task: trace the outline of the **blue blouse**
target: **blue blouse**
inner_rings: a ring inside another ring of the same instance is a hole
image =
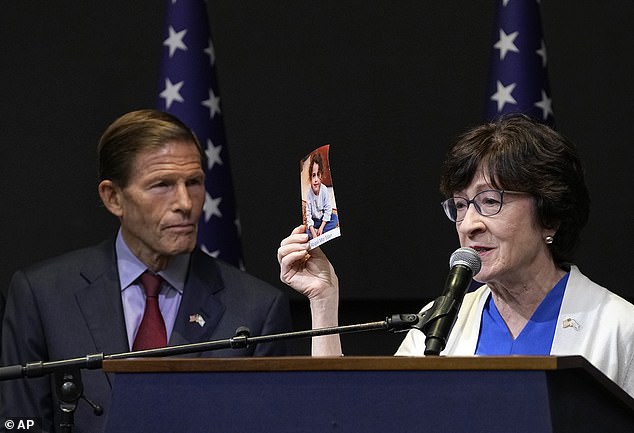
[[[557,323],[557,320],[569,274],[567,272],[542,301],[520,334],[514,340],[498,310],[490,294],[487,300],[482,315],[480,332],[475,355],[549,355],[552,344]]]

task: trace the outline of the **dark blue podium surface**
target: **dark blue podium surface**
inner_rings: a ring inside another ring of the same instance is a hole
[[[581,357],[450,357],[420,358],[398,357],[355,357],[333,358],[288,357],[284,358],[198,359],[142,359],[104,362],[104,370],[116,373],[111,410],[107,420],[106,433],[151,432],[155,433],[270,432],[363,432],[506,432],[634,432],[634,400]]]

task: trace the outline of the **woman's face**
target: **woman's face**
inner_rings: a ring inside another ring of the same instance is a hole
[[[552,259],[544,239],[551,232],[541,227],[536,218],[536,211],[533,197],[527,194],[504,194],[502,207],[499,213],[491,216],[481,216],[472,204],[468,207],[464,219],[456,224],[461,246],[474,248],[479,252],[482,262],[482,268],[474,279],[486,283],[500,283],[506,285],[521,283],[539,274],[540,269],[544,269],[548,263],[552,264]],[[479,172],[465,190],[456,192],[455,195],[471,199],[478,193],[485,190],[494,189],[487,180],[482,172]]]

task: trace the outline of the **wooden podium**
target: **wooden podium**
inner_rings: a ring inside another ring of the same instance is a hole
[[[582,357],[352,357],[330,358],[290,357],[285,358],[141,359],[104,362],[104,370],[115,373],[111,411],[107,420],[106,433],[152,432],[182,433],[345,432],[365,433],[382,432],[510,432],[514,433],[563,432],[634,432],[634,400]]]

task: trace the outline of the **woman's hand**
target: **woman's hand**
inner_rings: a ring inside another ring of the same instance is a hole
[[[333,267],[319,247],[309,251],[308,235],[305,233],[306,227],[302,225],[295,228],[290,235],[281,242],[277,256],[280,267],[280,279],[285,283],[312,301],[330,298],[338,296],[338,280]]]
[[[290,235],[281,242],[277,256],[280,267],[280,277],[282,281],[310,300],[312,325],[313,329],[338,326],[338,280],[333,267],[322,251],[318,248],[309,251],[308,235],[306,233],[306,226],[302,225],[295,228]],[[331,334],[312,338],[312,348],[311,352],[313,356],[340,356],[342,353],[339,335]]]

